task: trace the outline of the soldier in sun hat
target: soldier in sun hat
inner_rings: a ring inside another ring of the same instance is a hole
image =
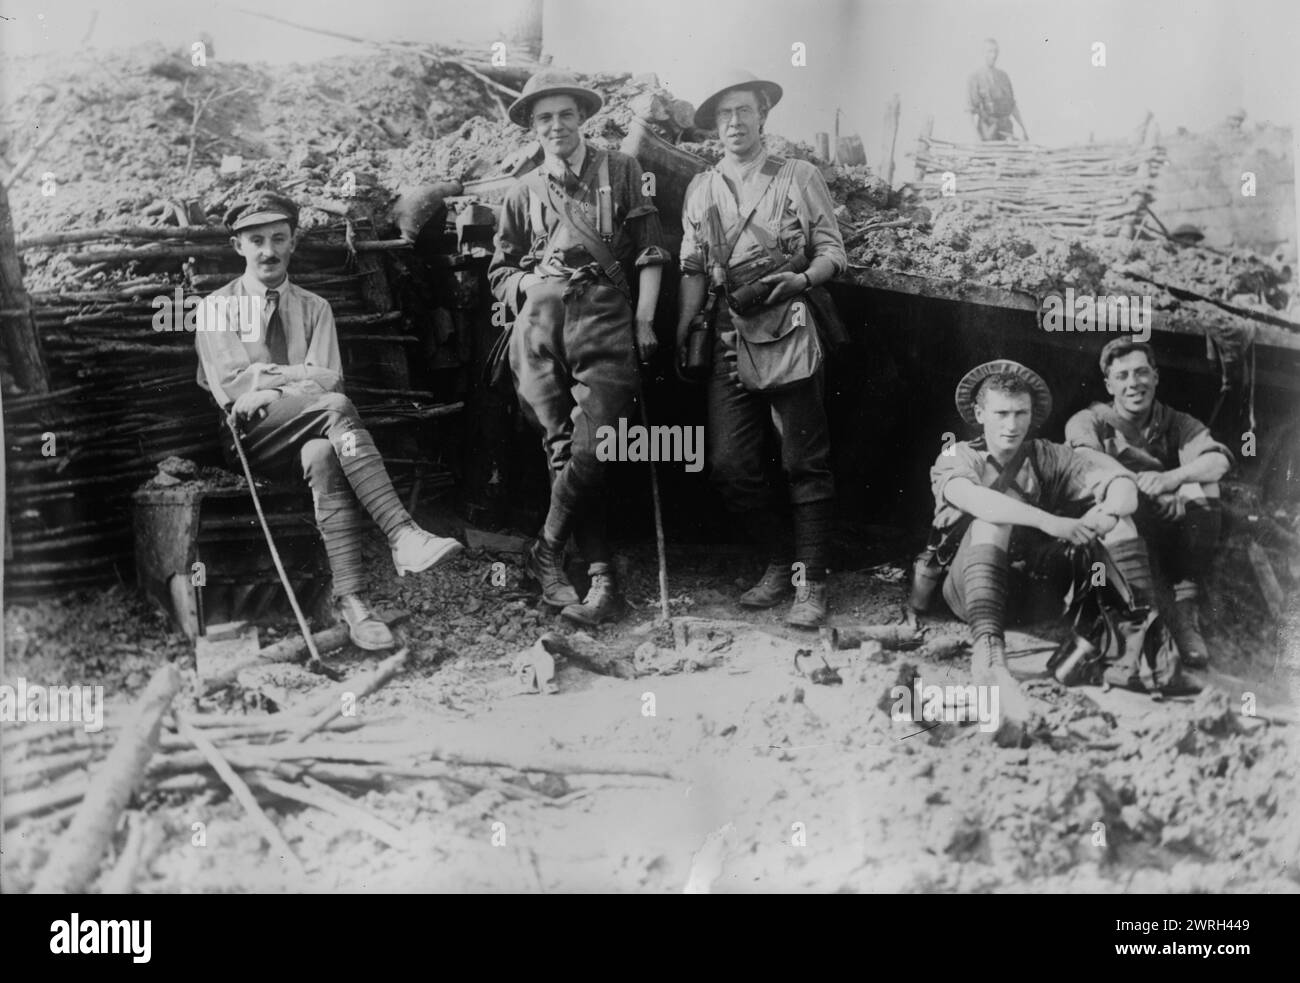
[[[762,552],[767,568],[757,583],[738,598],[741,607],[772,608],[793,595],[785,623],[813,629],[827,621],[829,556],[835,489],[830,463],[830,436],[824,401],[825,350],[820,335],[839,319],[823,285],[847,268],[847,258],[828,187],[819,169],[810,162],[768,154],[763,137],[768,114],[782,99],[782,87],[739,68],[722,71],[696,113],[696,126],[715,131],[725,150],[718,165],[695,177],[687,190],[683,216],[682,270],[677,341],[681,353],[709,291],[725,290],[725,303],[717,305],[716,329],[707,384],[708,408],[706,446],[711,481],[748,540]],[[765,445],[770,437],[777,439],[792,521],[780,514],[786,502],[774,492]]]
[[[582,138],[581,124],[602,106],[601,96],[567,73],[547,69],[531,77],[508,112],[514,123],[532,131],[544,150],[545,160],[511,189],[502,208],[488,280],[493,293],[515,318],[506,343],[521,410],[542,436],[552,475],[549,509],[542,530],[526,557],[526,570],[541,585],[543,601],[587,626],[616,618],[622,610],[607,536],[606,463],[596,456],[599,429],[635,417],[639,389],[638,360],[648,362],[658,347],[653,324],[663,265],[670,263],[653,198],[646,194],[640,164],[631,156],[594,147]],[[564,550],[571,533],[589,568],[590,590],[580,599],[564,570]]]

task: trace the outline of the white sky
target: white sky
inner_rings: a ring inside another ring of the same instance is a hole
[[[872,163],[880,156],[884,103],[896,91],[902,98],[898,159],[900,169],[927,114],[935,116],[935,135],[968,138],[970,125],[963,113],[965,78],[980,62],[982,37],[995,36],[1001,44],[1000,66],[1011,75],[1026,124],[1036,141],[1058,145],[1127,136],[1150,107],[1162,128],[1207,129],[1240,104],[1251,119],[1295,126],[1300,102],[1300,3],[1290,0],[935,0],[545,0],[546,47],[559,64],[582,70],[655,71],[678,95],[699,103],[717,66],[738,65],[779,81],[788,93],[770,121],[775,131],[807,140],[816,130],[833,130],[835,107],[843,108],[842,132],[860,132]],[[354,43],[306,33],[240,12],[239,3],[299,22],[371,38],[490,42],[519,7],[513,0],[278,0],[273,4],[208,0],[0,0],[0,54],[54,51],[93,58],[93,50],[155,39],[179,48],[204,30],[213,36],[217,58],[238,61],[300,62],[365,50]],[[1107,67],[1095,69],[1090,62],[1093,41],[1107,44]],[[791,44],[807,45],[807,67],[791,66]],[[86,53],[80,47],[95,10],[100,11]]]

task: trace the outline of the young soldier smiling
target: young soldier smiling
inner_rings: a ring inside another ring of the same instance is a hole
[[[1066,442],[1083,453],[1105,455],[1119,462],[1135,475],[1140,494],[1137,524],[1148,549],[1155,555],[1157,573],[1172,582],[1173,607],[1169,621],[1184,664],[1196,669],[1208,665],[1209,654],[1198,623],[1199,579],[1207,572],[1219,539],[1221,520],[1219,481],[1229,472],[1234,458],[1226,446],[1215,439],[1202,421],[1169,408],[1155,398],[1160,375],[1150,346],[1121,337],[1103,347],[1099,361],[1111,403],[1097,403],[1075,414],[1066,425]]]

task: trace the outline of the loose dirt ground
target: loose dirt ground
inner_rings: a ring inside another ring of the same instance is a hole
[[[1298,891],[1300,844],[1297,727],[1272,722],[1269,713],[1295,714],[1287,687],[1272,683],[1269,661],[1242,656],[1216,685],[1198,697],[1154,702],[1138,693],[1061,688],[1042,673],[1054,629],[1044,624],[1009,635],[1013,669],[1050,709],[1031,747],[1001,750],[977,724],[893,722],[886,696],[910,663],[928,684],[969,683],[968,656],[932,663],[909,653],[836,652],[842,686],[817,685],[794,670],[796,650],[817,647],[815,637],[780,626],[780,610],[754,616],[735,605],[739,576],[756,572],[730,549],[673,550],[673,616],[716,620],[710,668],[619,679],[560,664],[558,695],[524,695],[510,673],[512,658],[546,629],[573,630],[534,603],[512,565],[505,588],[490,585],[491,554],[471,552],[420,578],[393,578],[380,543],[373,543],[376,595],[408,611],[413,667],[360,705],[359,712],[413,737],[440,735],[540,754],[564,751],[590,758],[636,754],[671,765],[672,779],[596,774],[521,774],[502,769],[468,769],[490,787],[474,791],[449,781],[400,782],[359,801],[408,835],[409,849],[394,850],[330,814],[282,802],[268,811],[308,870],[307,881],[289,876],[224,789],[186,795],[144,792],[132,806],[152,817],[158,834],[137,889],[144,892],[561,891],[665,892]],[[79,599],[9,609],[9,675],[50,683],[103,681],[116,709],[163,657],[180,657],[192,687],[183,701],[199,712],[292,708],[330,684],[294,665],[245,671],[237,691],[197,702],[189,646],[130,590],[122,588]],[[901,621],[905,593],[901,565],[887,563],[834,576],[832,597],[837,623]],[[657,626],[654,551],[636,547],[624,567],[635,611],[594,635],[599,647],[629,656],[648,642],[671,648],[670,633]],[[7,890],[25,891],[60,835],[64,821],[37,818],[7,829],[3,865]],[[349,675],[373,666],[377,658],[348,649],[329,660]],[[928,638],[964,637],[965,628],[945,618],[922,619]],[[1260,716],[1240,715],[1242,689],[1257,693]],[[194,822],[206,824],[206,846],[191,844]],[[1231,649],[1216,629],[1210,636],[1215,649]],[[19,652],[12,640],[19,625],[26,637]]]

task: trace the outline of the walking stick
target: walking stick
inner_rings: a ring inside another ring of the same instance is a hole
[[[665,624],[670,620],[668,585],[665,541],[659,485],[654,462],[649,462],[653,507],[656,530],[661,613]],[[650,428],[644,381],[640,386],[640,404],[642,425],[646,428],[647,438],[650,433]]]
[[[256,489],[253,476],[239,436],[235,415],[232,411],[225,419],[233,438],[235,448],[240,460],[257,515],[263,531],[276,569],[298,623],[309,653],[307,669],[337,679],[337,675],[324,664],[316,647],[314,639],[290,582],[275,544]]]

